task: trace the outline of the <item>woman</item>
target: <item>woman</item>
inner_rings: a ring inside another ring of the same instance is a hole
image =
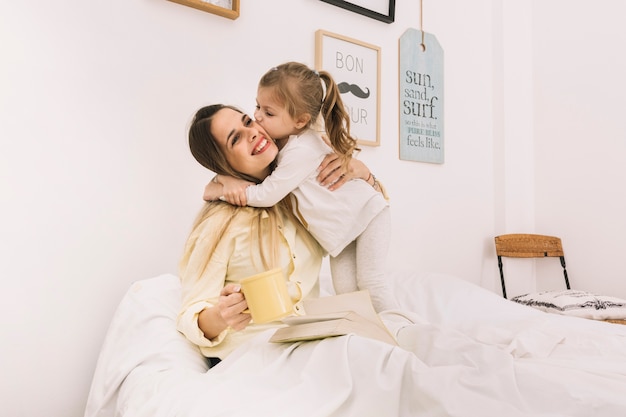
[[[319,296],[318,278],[323,251],[295,217],[289,196],[273,207],[267,208],[238,207],[221,201],[207,202],[195,222],[180,264],[180,273],[183,286],[183,307],[178,319],[178,328],[190,341],[199,346],[205,356],[223,359],[234,349],[252,336],[277,324],[250,324],[251,316],[243,311],[248,307],[238,285],[240,279],[280,266],[291,281],[298,281],[304,298]],[[278,151],[276,144],[256,122],[236,108],[222,105],[203,107],[197,112],[190,128],[189,139],[192,154],[205,167],[218,174],[241,178],[258,183],[271,173]],[[330,156],[320,174],[327,182],[334,183],[337,177],[344,181],[361,174],[364,179],[369,178],[369,172],[363,164],[355,160],[350,173],[334,170],[337,161]]]

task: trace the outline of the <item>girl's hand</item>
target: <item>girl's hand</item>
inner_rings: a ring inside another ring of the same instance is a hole
[[[204,190],[203,199],[206,201],[214,201],[219,200],[223,193],[223,186],[215,181],[214,179],[206,185]]]
[[[234,177],[220,175],[217,177],[220,184],[222,184],[222,195],[220,198],[233,205],[243,206],[247,206],[246,188],[251,185],[255,185],[254,183]]]
[[[223,321],[234,330],[243,330],[251,322],[251,315],[243,312],[248,308],[244,295],[241,292],[241,286],[234,284],[227,284],[221,291],[217,306],[220,315]]]
[[[347,181],[357,178],[360,178],[367,181],[369,177],[369,170],[365,164],[359,160],[351,157],[347,170],[342,164],[342,159],[335,153],[327,155],[318,168],[319,173],[317,179],[321,185],[329,188],[329,190],[335,190],[343,185]]]
[[[240,179],[222,175],[220,175],[213,178],[213,180],[206,185],[204,190],[203,199],[206,201],[211,201],[222,200],[234,205],[243,206],[247,205],[247,199],[245,189],[250,185],[254,185],[254,183]]]

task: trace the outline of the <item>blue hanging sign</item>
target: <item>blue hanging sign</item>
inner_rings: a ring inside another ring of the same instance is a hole
[[[399,46],[399,86],[400,90],[399,99],[399,111],[400,117],[399,138],[400,160],[406,160],[433,163],[444,163],[444,102],[443,51],[435,36],[415,29],[407,29],[400,39]]]

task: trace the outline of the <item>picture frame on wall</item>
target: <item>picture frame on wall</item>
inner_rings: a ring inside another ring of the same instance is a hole
[[[381,69],[381,48],[374,45],[341,35],[320,29],[316,31],[315,50],[315,65],[317,70],[324,70],[329,72],[338,85],[342,100],[350,118],[350,134],[357,139],[358,144],[368,146],[380,146],[380,91]]]
[[[322,1],[371,18],[387,23],[393,23],[395,19],[395,0],[354,0],[350,1],[338,0],[320,0]]]
[[[173,2],[217,15],[234,20],[238,18],[240,13],[240,0],[168,0]]]

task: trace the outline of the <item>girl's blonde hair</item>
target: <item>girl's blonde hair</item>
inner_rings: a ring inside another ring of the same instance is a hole
[[[301,224],[293,213],[290,197],[289,195],[272,207],[266,208],[254,208],[255,214],[251,222],[251,235],[256,237],[255,242],[251,247],[260,256],[263,266],[266,270],[278,267],[281,244],[281,237],[279,231],[283,225],[283,219],[291,219],[311,250],[321,253],[321,249],[317,243]],[[244,114],[238,108],[221,104],[217,104],[200,108],[194,116],[189,131],[189,144],[192,155],[202,165],[217,174],[237,177],[260,184],[261,180],[239,172],[232,169],[211,131],[211,125],[214,117],[220,110],[228,108]],[[251,207],[244,207],[234,206],[222,201],[206,202],[194,222],[192,232],[204,221],[210,221],[212,217],[218,219],[213,226],[211,233],[212,246],[206,256],[205,268],[213,252],[231,223],[241,210],[251,210]],[[223,222],[224,216],[214,216],[219,212],[225,212],[227,220]],[[251,259],[257,258],[252,253]],[[181,264],[187,260],[183,259]]]
[[[323,121],[326,134],[335,152],[343,158],[344,164],[348,163],[354,151],[358,150],[355,138],[350,135],[350,118],[344,107],[338,87],[330,73],[324,70],[316,71],[299,62],[287,62],[271,69],[262,77],[259,83],[259,88],[272,88],[275,99],[284,106],[291,118],[296,119],[307,113],[311,118],[307,127],[312,127],[321,115]]]

